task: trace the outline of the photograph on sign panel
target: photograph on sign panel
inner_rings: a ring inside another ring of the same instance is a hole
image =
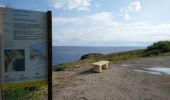
[[[32,60],[38,64],[41,63],[45,63],[46,55],[45,56],[45,51],[46,49],[44,44],[36,43],[37,44],[32,44],[30,48],[30,58],[29,56],[30,60]]]
[[[5,57],[5,72],[10,72],[21,71],[25,71],[25,50],[23,49],[6,49],[5,51],[4,49]]]

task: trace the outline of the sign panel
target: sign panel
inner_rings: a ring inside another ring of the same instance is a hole
[[[4,8],[0,8],[0,26],[2,26],[0,29],[1,55],[1,65],[0,65],[2,89],[6,90],[7,89],[11,89],[19,87],[28,87],[33,85],[37,85],[46,84],[47,82],[47,55],[48,57],[47,50],[47,13],[45,12],[34,11]]]

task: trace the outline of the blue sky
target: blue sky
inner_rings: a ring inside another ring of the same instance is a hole
[[[156,41],[163,40],[170,40],[170,8],[169,3],[170,5],[170,0],[1,0],[0,3],[1,6],[8,4],[13,8],[22,9],[34,10],[43,11],[51,10],[53,13],[53,45],[62,46],[146,46]]]

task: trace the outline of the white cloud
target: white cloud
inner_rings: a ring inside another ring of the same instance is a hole
[[[1,3],[0,2],[0,7],[6,7],[6,5],[5,5]]]
[[[129,18],[129,14],[123,14],[123,16],[127,21]]]
[[[77,28],[69,30],[62,30],[58,33],[60,34],[54,34],[54,45],[81,45],[102,46],[122,46],[127,45],[132,46],[133,44],[137,46],[141,46],[145,45],[145,46],[149,45],[144,43],[150,43],[161,40],[170,40],[170,23],[160,24],[150,24],[143,22],[138,22],[136,23],[131,23],[124,25],[114,26],[114,25],[99,27],[101,28],[81,29],[77,29]]]
[[[100,3],[95,3],[95,7],[99,7],[103,5]]]
[[[68,24],[72,24],[79,25],[87,23],[86,20],[83,19],[83,18],[69,17],[57,17],[53,18],[53,24],[56,25]]]
[[[120,14],[127,20],[129,19],[129,14],[135,12],[139,12],[141,8],[141,3],[138,1],[136,1],[129,4],[129,5],[124,7],[120,10]]]
[[[58,9],[70,10],[85,11],[89,10],[92,0],[58,0],[54,2],[54,5],[55,9],[59,10]]]
[[[81,17],[57,17],[53,18],[53,24],[61,25],[63,24],[67,24],[80,25],[87,24],[92,25],[90,24],[101,25],[118,25],[118,22],[114,21],[112,14],[108,12],[103,12],[99,13],[95,13],[97,14]]]
[[[54,17],[53,20],[53,25],[59,25],[56,27],[62,27],[62,29],[57,30],[55,35],[55,31],[54,33],[53,40],[54,45],[75,45],[86,46],[84,45],[91,46],[128,46],[147,46],[149,42],[150,43],[161,40],[170,40],[170,23],[162,23],[152,24],[145,22],[136,22],[130,23],[130,20],[129,22],[125,24],[121,24],[114,19],[113,13],[107,12],[102,12],[91,15],[89,15],[81,17]],[[137,1],[131,3],[125,7],[122,8],[119,13],[122,16],[126,19],[128,19],[132,16],[129,15],[132,13],[139,12],[141,9],[141,5],[139,1]],[[78,25],[75,27],[67,28],[66,29],[64,25]],[[58,9],[65,9],[67,8],[63,8],[58,5]],[[85,27],[87,26],[93,26],[91,27]]]
[[[88,17],[89,21],[90,19],[92,23],[93,22],[95,24],[100,24],[98,23],[105,25],[110,25],[115,24],[113,25],[119,24],[117,22],[113,20],[113,18],[112,14],[111,14],[107,12],[101,12],[103,13],[98,13],[94,15]]]

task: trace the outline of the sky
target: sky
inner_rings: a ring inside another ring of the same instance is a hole
[[[169,3],[170,5],[170,0],[0,0],[0,6],[8,5],[13,8],[22,9],[34,10],[43,11],[51,10],[53,14],[52,20],[53,24],[53,45],[56,46],[128,46],[145,47],[157,41],[164,40],[170,40],[170,8]]]

